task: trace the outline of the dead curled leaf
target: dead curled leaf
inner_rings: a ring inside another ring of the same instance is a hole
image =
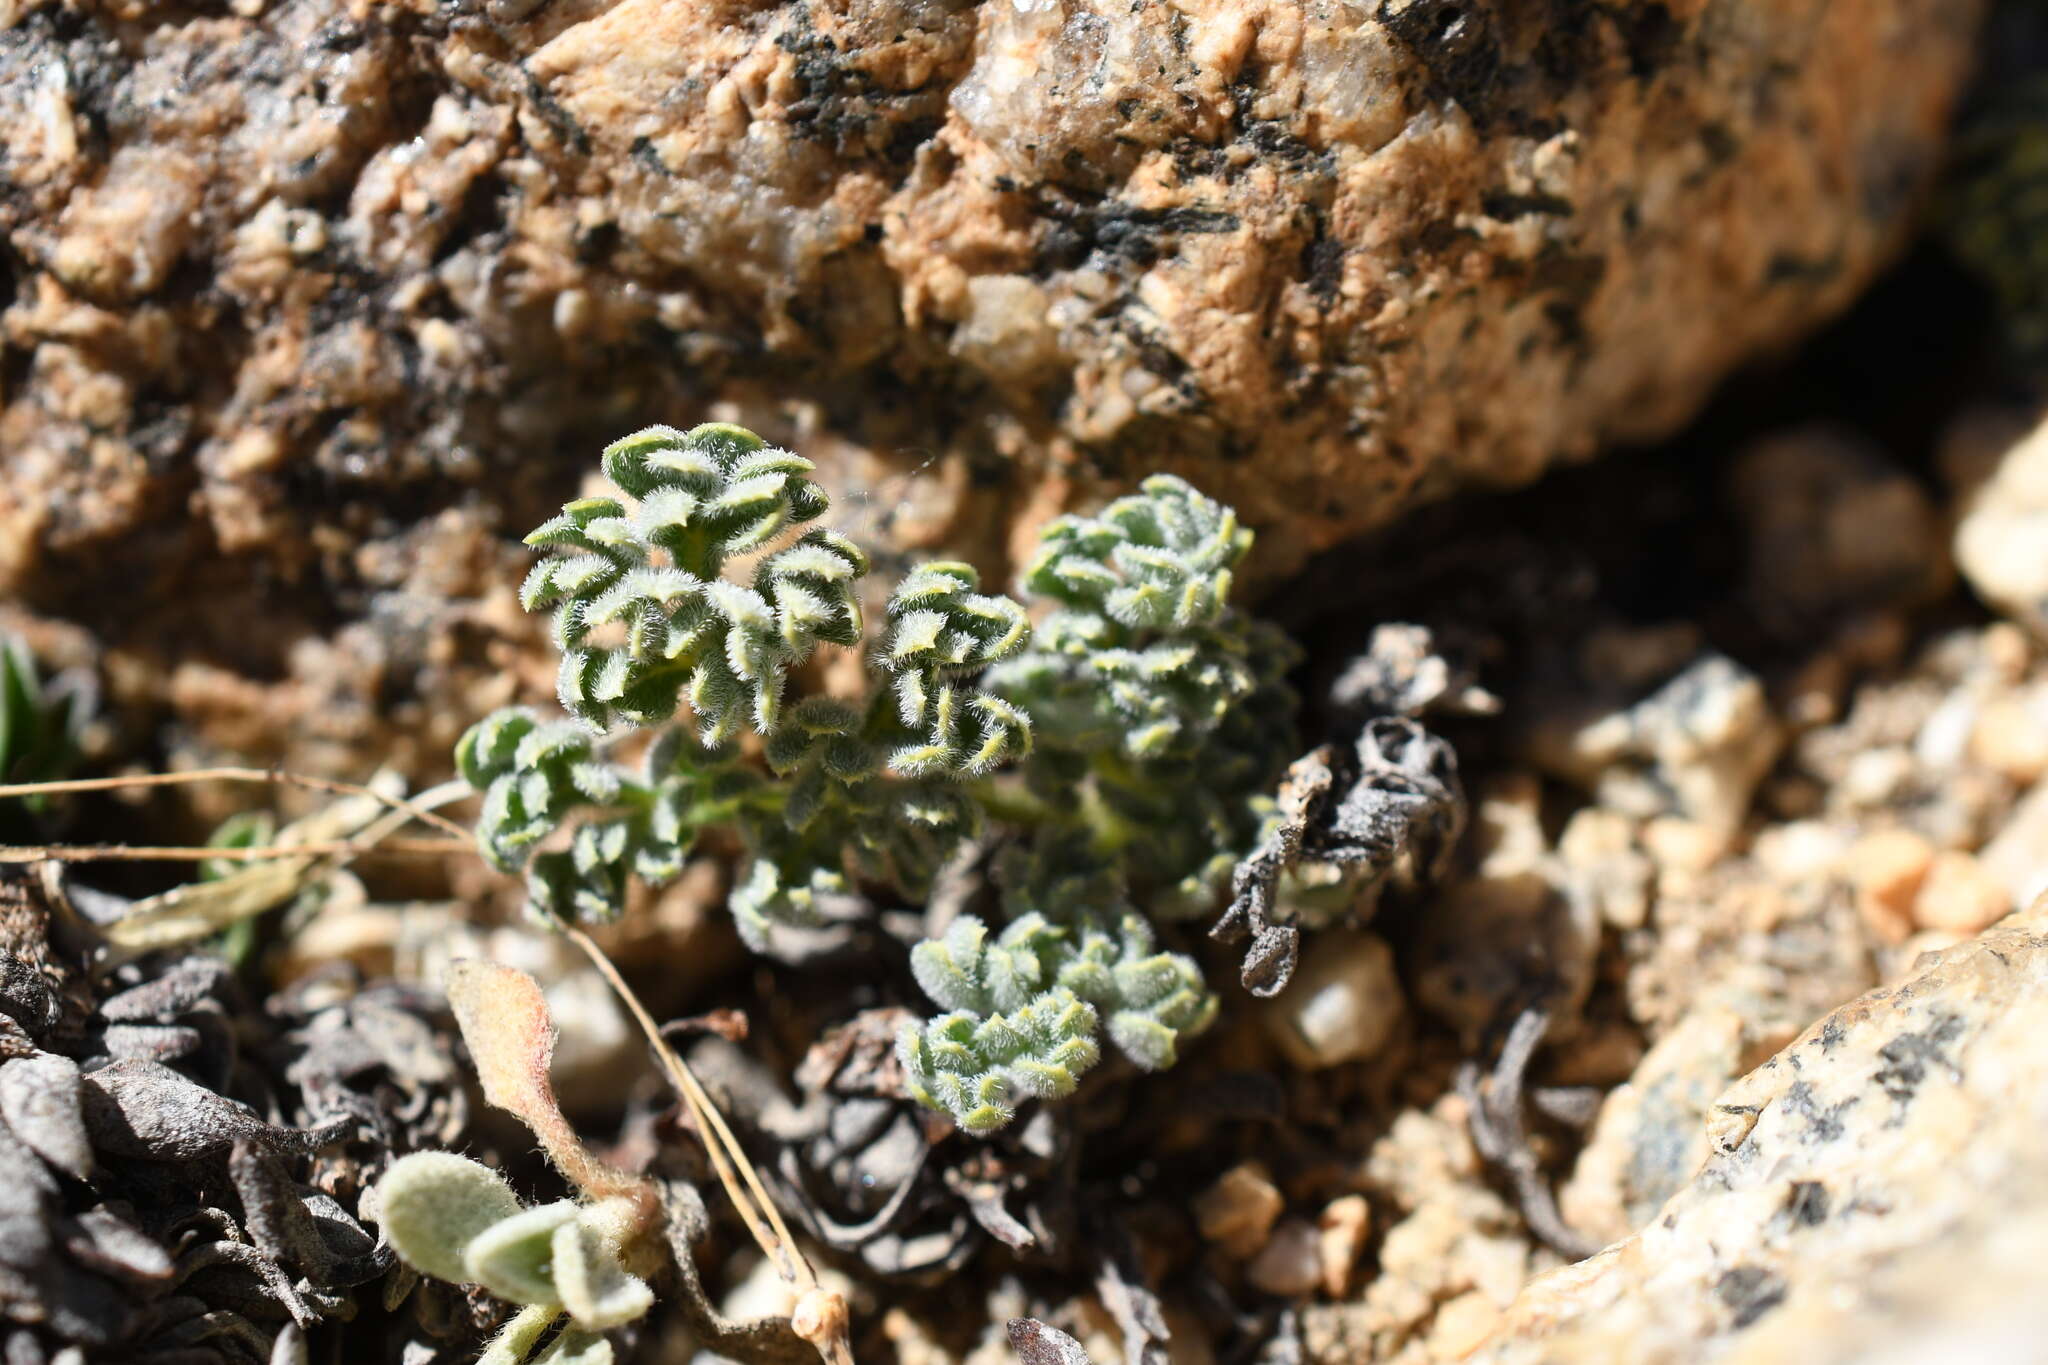
[[[308,1152],[348,1136],[354,1126],[345,1120],[313,1131],[284,1128],[267,1123],[246,1106],[218,1094],[159,1063],[138,1059],[119,1060],[83,1075],[80,1093],[84,1122],[94,1148],[114,1155],[176,1161],[203,1157],[244,1139],[281,1152]]]
[[[556,1035],[540,985],[527,973],[498,964],[465,959],[451,963],[446,980],[448,999],[473,1060],[487,1102],[514,1114],[531,1130],[556,1167],[589,1198],[626,1197],[651,1213],[656,1204],[650,1183],[599,1160],[584,1145],[561,1110],[550,1081],[550,1066]]]
[[[94,1161],[82,1113],[82,1086],[79,1068],[73,1060],[51,1053],[14,1059],[0,1064],[0,1117],[39,1157],[56,1169],[79,1180],[91,1179]]]

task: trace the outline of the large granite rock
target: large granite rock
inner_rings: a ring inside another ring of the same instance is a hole
[[[1848,300],[1902,237],[1969,56],[1975,0],[1674,0],[1638,2],[1103,0],[699,0],[243,0],[203,7],[0,0],[0,214],[9,280],[0,327],[0,590],[115,645],[116,693],[168,705],[215,741],[290,750],[314,729],[352,766],[395,742],[366,717],[472,715],[529,638],[491,594],[516,575],[500,540],[557,503],[600,441],[645,421],[693,422],[720,408],[829,458],[842,488],[880,491],[849,514],[895,544],[1002,544],[1008,532],[1136,473],[1167,466],[1239,502],[1266,537],[1269,569],[1454,485],[1527,479],[1551,460],[1670,430],[1734,363],[1792,339]]]
[[[2039,1139],[2048,1111],[2048,903],[1923,961],[1908,979],[1839,1007],[1713,1102],[1706,1126],[1708,1157],[1695,1176],[1632,1236],[1587,1261],[1555,1271],[1529,1284],[1472,1360],[1495,1365],[1581,1361],[1815,1363],[1884,1360],[2040,1360],[2048,1317],[2038,1293],[2039,1268],[2048,1249],[2048,1154]]]

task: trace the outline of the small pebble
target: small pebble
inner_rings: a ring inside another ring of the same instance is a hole
[[[1247,1161],[1231,1169],[1194,1199],[1193,1210],[1202,1238],[1216,1244],[1234,1259],[1249,1259],[1265,1245],[1285,1202],[1262,1166]]]
[[[1904,748],[1887,747],[1868,750],[1855,755],[1849,762],[1835,793],[1836,799],[1852,807],[1873,809],[1889,805],[1914,777],[1917,767],[1913,754]]]
[[[1337,1198],[1323,1208],[1318,1220],[1321,1286],[1332,1300],[1341,1300],[1349,1296],[1355,1267],[1370,1231],[1371,1219],[1370,1207],[1364,1196],[1355,1194]]]
[[[1387,1044],[1405,1009],[1391,951],[1383,940],[1371,934],[1334,931],[1319,934],[1310,940],[1289,989],[1269,1006],[1264,1017],[1269,1034],[1296,1066],[1304,1070],[1317,1070],[1375,1055]]]
[[[1589,806],[1572,815],[1559,838],[1558,851],[1569,872],[1585,886],[1599,907],[1603,921],[1623,931],[1640,928],[1647,920],[1653,871],[1650,861],[1635,845],[1636,823],[1618,812]]]
[[[1702,873],[1728,851],[1729,840],[1725,835],[1704,823],[1675,817],[1661,817],[1647,822],[1642,829],[1642,845],[1661,869],[1689,874]]]
[[[1246,1267],[1246,1277],[1253,1286],[1263,1292],[1283,1297],[1299,1297],[1313,1292],[1324,1279],[1321,1248],[1321,1234],[1315,1226],[1301,1219],[1288,1219],[1278,1225],[1264,1246]]]
[[[1847,873],[1857,889],[1857,907],[1870,931],[1888,945],[1902,943],[1913,930],[1915,900],[1935,858],[1934,848],[1925,838],[1907,829],[1884,829],[1865,836],[1850,849],[1846,862]]]
[[[1985,704],[1970,739],[1970,756],[1978,763],[2004,775],[2018,785],[2029,785],[2048,771],[2048,722],[2040,713],[2040,708],[2021,696],[2003,696]]]
[[[1973,588],[1987,603],[2039,632],[2045,623],[2039,605],[2048,599],[2048,562],[2039,551],[2048,530],[2048,427],[2040,427],[2006,452],[1999,460],[1990,478],[1963,499],[1963,513],[1956,528],[1954,545],[1957,562]]]
[[[1985,630],[1982,643],[1986,663],[2006,684],[2016,684],[2024,677],[2031,665],[2032,650],[2025,632],[2011,622],[2000,621]]]
[[[1833,874],[1842,863],[1849,843],[1843,832],[1824,821],[1807,819],[1791,821],[1765,829],[1756,836],[1752,849],[1753,855],[1774,880],[1786,886],[1825,879]]]
[[[1978,853],[1979,864],[2007,891],[2015,905],[2027,906],[2048,888],[2048,783],[2036,784],[2011,810],[2002,827]]]
[[[2004,917],[2013,908],[2010,894],[1971,854],[1950,850],[1935,855],[1913,903],[1913,919],[1919,928],[1968,935],[1977,933]]]

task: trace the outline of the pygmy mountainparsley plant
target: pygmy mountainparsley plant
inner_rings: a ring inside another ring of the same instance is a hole
[[[1291,643],[1229,605],[1232,572],[1252,539],[1231,512],[1175,477],[1156,476],[1094,518],[1062,517],[1048,527],[1022,587],[1052,607],[1035,629],[1022,603],[984,591],[967,563],[931,562],[912,570],[888,597],[878,638],[870,639],[861,603],[867,556],[841,534],[813,525],[829,508],[807,461],[733,425],[707,424],[685,432],[654,426],[608,447],[602,468],[622,496],[577,499],[526,539],[548,552],[521,589],[524,607],[553,610],[564,720],[504,709],[472,727],[457,747],[460,772],[486,795],[477,834],[488,859],[525,876],[534,905],[563,918],[604,919],[620,912],[631,877],[657,884],[676,875],[704,830],[733,830],[748,852],[729,902],[742,938],[758,951],[774,951],[778,926],[815,925],[830,898],[883,889],[916,903],[964,840],[997,825],[1007,926],[998,933],[965,916],[911,954],[917,982],[945,1012],[901,1040],[911,1092],[977,1134],[1003,1126],[1023,1099],[1063,1097],[1100,1058],[1102,1037],[1140,1068],[1163,1069],[1216,1012],[1194,960],[1159,948],[1150,918],[1205,906],[1259,832],[1262,794],[1292,749]],[[822,646],[863,647],[870,683],[862,700],[790,695],[792,674]],[[658,732],[632,770],[606,756],[612,736],[646,728]],[[742,759],[732,743],[744,731],[760,736],[766,769]]]

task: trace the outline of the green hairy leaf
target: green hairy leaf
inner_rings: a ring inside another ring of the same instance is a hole
[[[387,1238],[402,1259],[416,1270],[454,1283],[477,1284],[503,1299],[527,1306],[507,1324],[481,1359],[510,1365],[526,1360],[547,1328],[566,1312],[572,1325],[538,1361],[609,1361],[610,1346],[595,1334],[640,1318],[654,1302],[650,1286],[620,1266],[619,1222],[605,1204],[586,1205],[570,1200],[525,1209],[499,1175],[466,1157],[444,1151],[409,1154],[392,1165],[376,1188],[376,1208]]]
[[[470,1281],[465,1252],[478,1235],[521,1212],[517,1197],[497,1173],[461,1155],[443,1152],[420,1152],[403,1157],[392,1165],[378,1186],[380,1216],[385,1236],[402,1259],[421,1272],[458,1284]]]
[[[1142,916],[1130,911],[1113,924],[1091,916],[1063,929],[1034,913],[1014,921],[992,940],[984,923],[969,915],[958,918],[941,939],[921,943],[912,952],[912,970],[923,991],[948,1013],[922,1027],[907,1027],[898,1047],[915,1098],[949,1113],[968,1131],[988,1132],[1008,1122],[1019,1097],[1058,1098],[1067,1094],[1100,1057],[1099,1034],[1106,1020],[1111,1043],[1143,1070],[1172,1066],[1181,1041],[1208,1027],[1218,1008],[1190,957],[1155,951],[1155,935]]]
[[[723,743],[745,726],[771,731],[778,723],[787,674],[822,642],[856,645],[863,628],[855,581],[868,570],[866,556],[842,535],[818,529],[760,560],[749,585],[721,577],[727,559],[765,547],[790,528],[815,519],[830,506],[825,494],[806,478],[812,464],[730,424],[705,424],[686,433],[655,426],[613,444],[602,455],[605,473],[637,506],[609,498],[580,498],[527,537],[528,544],[554,555],[536,565],[520,592],[526,610],[554,607],[555,640],[563,652],[557,691],[565,710],[602,732],[621,719],[640,726],[666,721],[687,699],[707,744]]]

